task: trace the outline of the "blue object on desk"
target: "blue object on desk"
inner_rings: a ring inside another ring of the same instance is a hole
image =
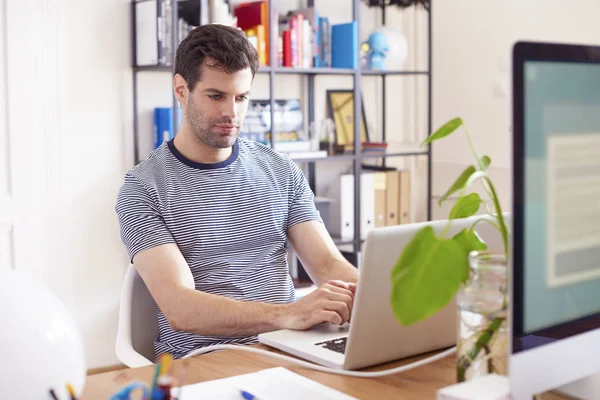
[[[248,400],[260,400],[259,398],[246,391],[242,390],[240,390],[240,392],[242,396],[243,399]]]
[[[148,388],[145,384],[141,383],[133,383],[126,386],[118,392],[111,397],[110,400],[129,400],[131,392],[137,389],[141,389],[143,392],[143,397],[147,399],[150,397],[150,392]]]

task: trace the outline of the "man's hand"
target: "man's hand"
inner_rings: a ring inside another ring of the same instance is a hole
[[[328,283],[335,286],[346,289],[350,290],[354,297],[356,290],[356,283],[352,282],[347,282],[340,280],[329,280]]]
[[[349,321],[351,315],[354,298],[354,292],[356,285],[347,283],[342,281],[330,281],[295,303],[287,305],[281,320],[281,328],[285,329],[302,330],[308,329],[315,325],[325,322],[341,325]]]

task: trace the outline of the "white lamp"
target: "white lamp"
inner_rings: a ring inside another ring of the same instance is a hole
[[[30,276],[9,269],[0,271],[0,319],[2,326],[0,333],[0,342],[2,370],[0,378],[1,397],[7,399],[52,399],[50,390],[54,391],[56,397],[60,400],[70,400],[67,384],[72,386],[78,397],[81,393],[85,383],[86,369],[83,343],[75,322],[60,300],[46,287]]]

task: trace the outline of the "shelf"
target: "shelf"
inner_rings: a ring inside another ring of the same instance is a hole
[[[304,68],[282,67],[270,68],[272,67],[260,67],[257,73],[268,73],[272,71],[276,74],[286,74],[309,75],[353,75],[356,70],[349,68]],[[359,75],[368,76],[401,75],[428,75],[429,71],[395,71],[377,70],[369,71],[362,70]]]
[[[293,161],[302,162],[306,162],[329,161],[338,161],[351,160],[355,159],[355,155],[353,154],[342,154],[338,155],[332,155],[324,157],[308,157],[304,158],[300,157],[290,157]]]
[[[173,70],[172,66],[156,65],[152,66],[139,66],[133,67],[134,71],[138,72],[142,72],[146,71],[151,72],[172,72]]]
[[[344,239],[337,237],[332,237],[333,240],[335,245],[338,246],[349,245],[351,245],[355,242],[351,239]]]
[[[379,154],[375,153],[369,153],[363,154],[362,153],[361,158],[365,159],[367,158],[392,157],[415,156],[424,155],[428,155],[428,151],[406,151],[404,152],[396,152]]]
[[[277,67],[273,68],[267,67],[260,67],[257,73],[268,73],[272,71],[277,74],[287,74],[310,75],[318,75],[322,74],[327,75],[351,75],[355,73],[355,69],[343,68],[304,68],[282,67]]]
[[[403,152],[381,153],[383,154],[373,153],[368,153],[360,155],[361,160],[362,159],[388,157],[420,156],[424,155],[428,155],[428,151],[403,151]],[[334,155],[323,157],[292,158],[293,161],[300,162],[339,161],[353,160],[356,158],[354,154],[340,154],[338,155]]]
[[[425,76],[429,75],[429,71],[390,71],[370,70],[368,71],[363,71],[362,70],[361,75],[368,76],[377,76],[398,75],[425,75]]]
[[[256,73],[268,73],[272,70],[276,74],[316,75],[352,75],[355,73],[355,69],[345,68],[303,68],[281,67],[272,68],[268,67],[260,67]],[[372,71],[361,71],[360,75],[367,76],[401,75],[428,75],[429,71],[385,71],[376,70]],[[139,72],[149,71],[150,72],[172,72],[173,70],[172,66],[157,65],[153,66],[141,66],[133,67],[134,71]]]

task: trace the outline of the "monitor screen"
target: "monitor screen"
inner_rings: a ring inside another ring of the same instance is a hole
[[[521,66],[522,96],[514,111],[521,114],[517,120],[522,136],[516,139],[515,157],[519,157],[514,173],[516,201],[515,205],[514,248],[514,335],[522,339],[514,342],[513,351],[525,350],[557,339],[600,327],[600,225],[600,62],[568,62],[541,58],[525,60]]]

